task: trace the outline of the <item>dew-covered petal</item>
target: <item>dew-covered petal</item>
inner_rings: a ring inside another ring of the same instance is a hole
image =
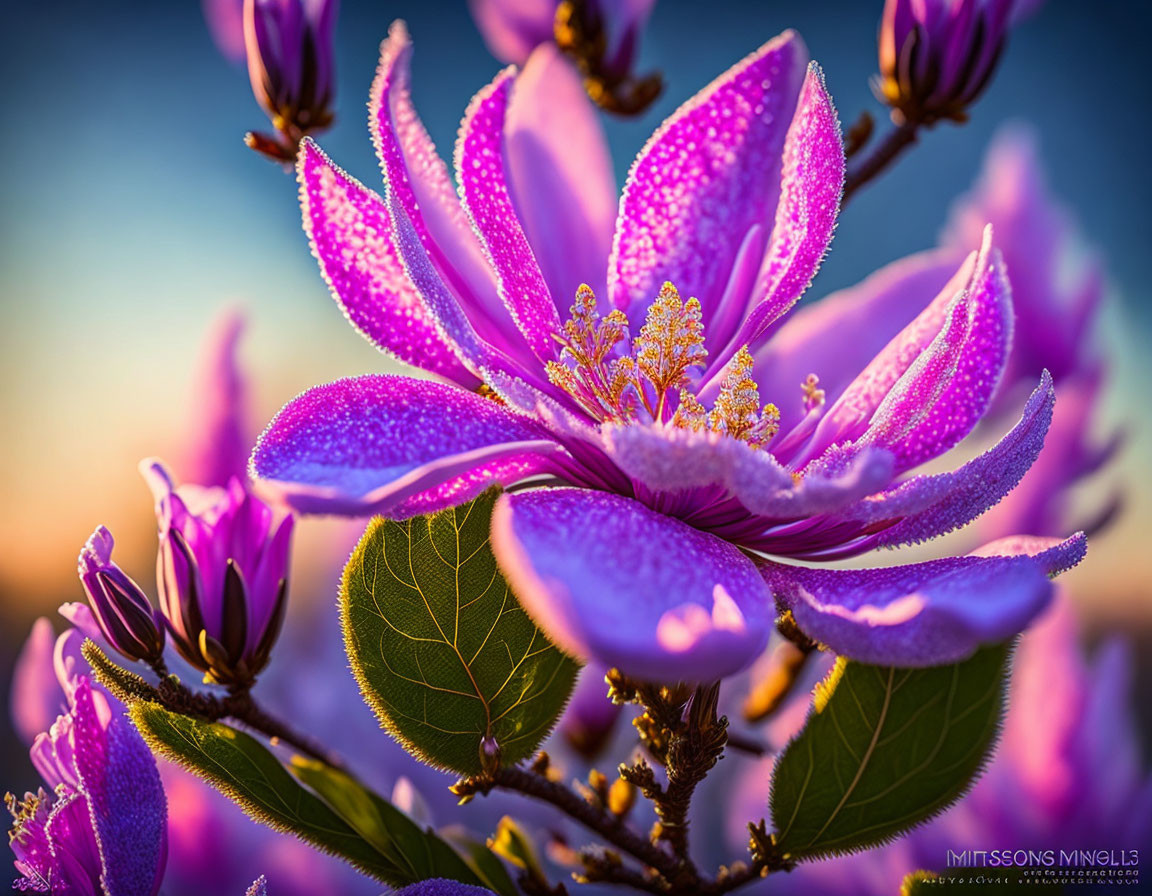
[[[550,42],[535,49],[516,78],[508,106],[505,127],[505,155],[509,186],[515,209],[550,292],[562,311],[566,311],[581,284],[588,283],[597,295],[603,295],[605,262],[610,250],[618,199],[611,160],[601,122],[572,63]]]
[[[304,140],[298,160],[298,174],[304,226],[321,269],[335,299],[353,325],[376,346],[404,362],[468,386],[479,381],[466,370],[440,332],[422,298],[407,276],[396,248],[392,223],[382,199],[335,166],[311,140]]]
[[[491,890],[478,886],[466,884],[451,879],[433,878],[414,883],[396,892],[396,896],[496,896]]]
[[[137,731],[123,717],[101,720],[93,694],[85,678],[76,689],[74,711],[75,762],[81,788],[89,803],[93,828],[100,846],[103,868],[103,883],[109,896],[134,896],[157,893],[162,880],[167,850],[166,825],[166,802],[155,760]]]
[[[254,449],[251,466],[261,488],[300,512],[357,515],[384,513],[394,518],[427,512],[467,500],[492,483],[507,484],[549,469],[546,455],[559,450],[540,427],[503,409],[498,403],[452,386],[397,376],[377,375],[343,380],[310,389],[287,404],[271,422]]]
[[[1030,397],[1017,424],[992,448],[953,471],[916,476],[887,491],[870,497],[836,515],[835,520],[873,524],[896,519],[901,520],[870,539],[867,547],[907,545],[922,542],[965,526],[1010,494],[1039,456],[1052,418],[1055,395],[1050,376],[1045,372],[1041,382]]]
[[[909,256],[887,265],[852,287],[833,293],[794,312],[754,355],[754,369],[763,394],[769,397],[779,409],[781,439],[805,416],[801,385],[810,374],[816,374],[830,406],[856,376],[936,296],[955,272],[956,264],[953,254],[933,251]]]
[[[459,201],[449,173],[417,113],[410,96],[410,63],[413,49],[405,24],[398,20],[391,26],[388,37],[381,45],[381,57],[369,99],[369,126],[385,182],[411,221],[420,240],[439,273],[465,305],[469,315],[487,338],[494,334],[489,330],[510,323],[498,297],[493,274]]]
[[[886,448],[897,457],[897,471],[906,470],[945,452],[967,435],[986,410],[999,383],[1010,349],[1013,325],[1010,290],[1001,259],[992,246],[990,229],[986,231],[980,251],[972,255],[933,303],[887,345],[877,358],[852,382],[820,422],[806,456],[811,456],[831,445],[849,441]],[[958,281],[964,283],[958,292],[951,292]]]
[[[845,570],[788,566],[764,560],[760,568],[776,599],[790,608],[801,630],[837,653],[862,662],[901,666],[929,666],[961,661],[982,645],[1002,641],[1016,635],[1048,604],[1053,590],[1048,577],[1071,567],[1083,557],[1086,543],[1081,535],[1061,542],[1051,539],[1014,539],[991,544],[975,554],[889,568]]]
[[[501,569],[527,612],[563,650],[643,679],[665,682],[684,681],[708,682],[739,672],[754,660],[766,643],[773,617],[770,597],[752,562],[732,545],[622,496],[592,490],[552,489],[504,495],[494,508],[491,543]]]
[[[780,197],[761,275],[753,294],[753,303],[749,313],[728,350],[728,354],[745,344],[755,347],[770,327],[798,301],[815,275],[831,242],[839,211],[845,175],[845,162],[838,117],[825,85],[823,73],[814,61],[809,67],[784,144]],[[714,364],[727,362],[722,355]]]
[[[629,311],[649,305],[664,281],[672,281],[683,295],[699,297],[707,321],[713,314],[746,233],[756,224],[767,228],[776,216],[780,190],[783,148],[807,66],[807,52],[800,38],[790,30],[769,42],[715,80],[671,115],[655,132],[633,164],[623,191],[608,274],[609,295],[614,306]]]
[[[861,451],[837,464],[814,469],[798,480],[767,451],[755,449],[743,442],[715,432],[696,432],[676,427],[607,425],[602,430],[606,453],[621,470],[650,492],[679,493],[704,487],[715,487],[721,494],[732,496],[752,514],[775,519],[801,517],[816,513],[827,513],[847,505],[886,486],[892,479],[892,456],[881,450]]]
[[[509,173],[506,167],[504,132],[515,75],[514,70],[507,69],[474,97],[462,121],[455,154],[456,170],[463,204],[497,276],[500,296],[527,346],[541,360],[552,359],[557,352],[553,336],[561,327],[557,309],[515,209],[510,190]],[[566,214],[563,209],[553,208],[551,214]]]

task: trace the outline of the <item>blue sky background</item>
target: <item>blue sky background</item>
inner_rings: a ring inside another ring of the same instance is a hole
[[[319,381],[389,366],[348,327],[328,297],[301,233],[294,180],[241,144],[244,130],[264,124],[243,72],[216,53],[195,0],[17,3],[6,12],[0,175],[0,410],[6,423],[0,454],[0,685],[6,697],[8,660],[33,616],[75,596],[75,553],[97,522],[114,528],[131,571],[147,581],[152,525],[149,500],[134,471],[139,456],[172,451],[188,416],[187,378],[203,331],[218,308],[239,302],[253,315],[245,359],[258,380],[256,403],[262,421],[290,396]],[[1100,549],[1112,583],[1108,606],[1147,621],[1148,551],[1139,552],[1148,504],[1146,348],[1152,317],[1148,283],[1152,83],[1147,41],[1152,29],[1152,4],[1139,0],[1053,0],[1015,34],[997,78],[965,127],[940,126],[879,182],[859,194],[843,216],[833,250],[810,296],[852,283],[883,263],[932,244],[951,200],[970,185],[991,135],[1004,121],[1024,119],[1038,130],[1051,182],[1108,261],[1114,292],[1117,376],[1112,412],[1136,419],[1126,464],[1133,499],[1127,522]],[[639,146],[664,116],[725,68],[786,27],[797,27],[824,71],[846,125],[865,107],[886,123],[866,84],[874,69],[879,0],[660,1],[644,41],[641,67],[664,71],[667,93],[643,118],[607,126],[621,179]],[[407,18],[415,44],[414,100],[439,147],[450,148],[467,99],[498,71],[466,14],[464,1],[344,0],[338,32],[339,122],[320,142],[340,164],[369,184],[379,183],[364,110],[379,43],[393,17]]]

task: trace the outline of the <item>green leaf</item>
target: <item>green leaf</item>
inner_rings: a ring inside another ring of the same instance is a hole
[[[510,881],[502,888],[491,880],[494,869],[489,865],[486,869],[477,866],[472,850],[475,844],[468,844],[467,855],[430,831],[423,829],[404,813],[345,772],[312,759],[294,755],[288,769],[314,791],[346,822],[367,841],[405,870],[410,882],[438,877],[485,886],[507,896],[518,896]],[[496,866],[507,877],[502,865],[493,853],[480,846]]]
[[[353,554],[343,574],[340,603],[347,653],[363,694],[383,725],[409,752],[431,765],[473,777],[491,771],[499,764],[512,764],[530,755],[553,727],[571,692],[578,666],[551,644],[520,607],[498,570],[489,543],[490,517],[499,490],[491,489],[466,505],[402,522],[373,519]]]
[[[126,704],[139,700],[156,700],[158,695],[157,690],[139,675],[124,668],[112,661],[98,645],[90,639],[85,639],[81,647],[82,656],[89,664],[98,683],[108,690],[116,698]]]
[[[401,812],[374,795],[348,775],[332,770],[324,775],[311,766],[300,776],[322,793],[323,799],[301,785],[271,752],[251,736],[219,723],[213,723],[175,713],[151,702],[137,701],[130,706],[129,715],[151,749],[204,779],[239,805],[250,817],[282,833],[293,834],[324,852],[338,856],[377,880],[400,887],[431,876],[445,877],[476,885],[483,882],[447,844],[431,833],[423,831]]]
[[[937,814],[958,799],[979,774],[997,739],[1005,698],[1009,649],[1008,644],[983,649],[961,664],[921,669],[877,667],[841,659],[815,691],[813,708],[803,730],[788,745],[775,766],[769,803],[780,853],[796,860],[854,851],[886,841]]]

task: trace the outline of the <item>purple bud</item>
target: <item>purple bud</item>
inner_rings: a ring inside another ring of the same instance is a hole
[[[333,33],[338,4],[336,0],[244,0],[244,33],[250,79],[254,95],[279,133],[281,139],[255,134],[248,142],[263,149],[265,142],[280,146],[279,157],[290,161],[300,140],[306,135],[327,127],[333,120],[331,108],[334,92],[333,63]]]
[[[111,646],[128,659],[154,663],[162,657],[165,642],[162,620],[138,585],[110,559],[114,541],[109,531],[101,525],[90,538],[79,555],[78,573],[99,630]]]
[[[1021,4],[1019,0],[886,0],[879,36],[879,77],[874,85],[879,98],[893,108],[893,118],[930,125],[941,118],[965,121],[966,111],[987,85],[995,68],[1010,28]]]
[[[159,525],[158,584],[161,610],[175,646],[187,661],[206,674],[208,680],[233,687],[248,687],[267,663],[285,615],[292,517],[275,521],[272,509],[248,492],[241,480],[233,477],[226,487],[184,486],[178,489],[160,461],[150,458],[139,465],[154,494]]]

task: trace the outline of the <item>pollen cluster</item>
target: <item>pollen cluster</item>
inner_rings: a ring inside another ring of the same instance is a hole
[[[601,422],[654,423],[692,430],[720,432],[759,448],[769,443],[779,429],[780,412],[773,403],[761,407],[758,387],[751,377],[753,362],[747,347],[740,348],[727,367],[713,408],[706,408],[692,389],[693,376],[703,370],[707,355],[700,302],[695,297],[684,301],[672,283],[665,283],[647,312],[645,322],[635,339],[630,337],[628,316],[617,309],[602,317],[598,314],[594,292],[584,284],[577,292],[569,320],[555,337],[562,348],[560,360],[548,362],[546,369],[550,381],[570,394],[593,418]]]

